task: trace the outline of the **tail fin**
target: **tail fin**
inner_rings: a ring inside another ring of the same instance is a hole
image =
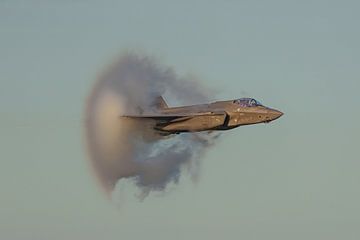
[[[153,103],[153,106],[158,109],[161,109],[168,108],[168,106],[166,102],[165,101],[162,96],[157,96],[159,97],[156,97]]]

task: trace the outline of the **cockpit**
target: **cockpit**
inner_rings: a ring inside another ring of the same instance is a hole
[[[237,99],[232,102],[235,104],[241,105],[239,106],[241,107],[249,107],[262,106],[262,104],[256,100],[251,98],[239,98],[241,99]]]

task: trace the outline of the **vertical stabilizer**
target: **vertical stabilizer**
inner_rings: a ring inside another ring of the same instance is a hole
[[[156,97],[154,101],[153,106],[158,109],[163,109],[168,108],[168,106],[166,102],[165,101],[162,96],[157,96],[159,97]]]

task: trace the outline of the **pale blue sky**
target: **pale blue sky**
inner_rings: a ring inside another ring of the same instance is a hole
[[[359,90],[360,86],[360,3],[356,1],[185,1],[178,2],[162,1],[20,1],[0,0],[0,239],[276,239],[360,239],[360,233],[360,156],[359,152],[360,134]],[[283,110],[285,116],[272,124],[243,127],[224,133],[220,142],[208,151],[202,162],[200,181],[194,185],[186,174],[181,178],[180,184],[164,195],[151,195],[142,203],[133,196],[136,191],[130,184],[125,186],[115,204],[108,203],[97,187],[88,167],[82,141],[82,117],[84,101],[97,75],[123,51],[128,49],[136,49],[157,57],[162,62],[175,68],[178,73],[195,75],[203,84],[218,90],[217,99],[229,99],[241,96],[252,96],[269,106]]]

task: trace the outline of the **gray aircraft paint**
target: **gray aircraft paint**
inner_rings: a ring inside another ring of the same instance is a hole
[[[233,100],[212,102],[214,103],[187,106],[177,107],[169,107],[161,96],[159,96],[154,103],[154,111],[150,113],[143,113],[136,115],[125,115],[120,117],[154,120],[154,124],[153,128],[163,135],[176,134],[183,132],[194,132],[218,130],[226,130],[235,128],[244,125],[263,123],[268,123],[282,116],[284,114],[277,110],[266,107],[261,104],[254,99],[248,98],[244,98]]]

